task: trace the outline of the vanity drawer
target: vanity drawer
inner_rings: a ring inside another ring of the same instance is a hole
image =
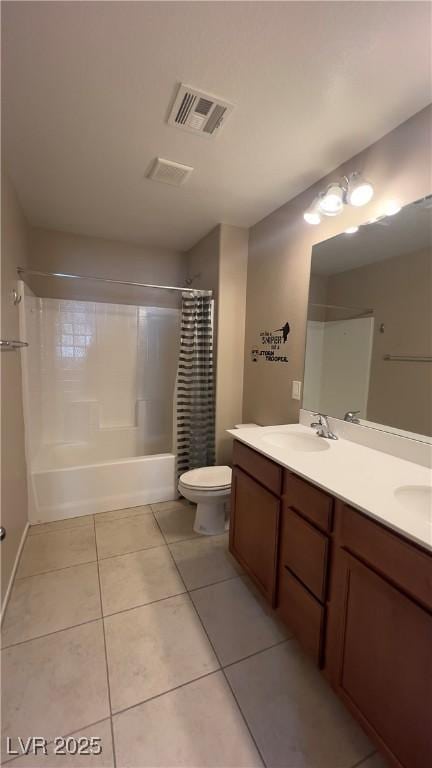
[[[432,556],[423,551],[414,544],[408,542],[381,525],[369,519],[364,515],[347,505],[340,503],[338,509],[341,518],[339,528],[340,544],[345,548],[371,566],[379,573],[388,578],[411,596],[432,610]]]
[[[276,495],[281,496],[282,480],[282,469],[279,465],[238,441],[235,439],[233,449],[233,464],[238,466]]]
[[[294,574],[321,602],[325,601],[326,595],[328,554],[329,542],[328,537],[324,535],[284,504],[282,512],[281,540],[280,545],[280,565],[288,567]]]
[[[331,531],[332,525],[333,497],[294,474],[285,470],[284,477],[284,488],[283,490],[284,500],[289,507],[298,512],[324,531]]]
[[[300,583],[290,572],[286,567],[281,567],[279,573],[278,602],[277,613],[292,631],[305,651],[309,653],[317,664],[321,666],[322,656],[322,644],[324,621],[324,608]]]

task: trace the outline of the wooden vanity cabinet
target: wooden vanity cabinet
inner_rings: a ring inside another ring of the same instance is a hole
[[[230,550],[273,607],[275,603],[276,577],[278,532],[280,513],[280,499],[253,479],[248,474],[238,467],[234,467],[233,471],[231,505],[230,544]]]
[[[325,602],[327,591],[327,568],[330,539],[289,507],[284,500],[282,504],[278,564],[278,581],[276,605],[278,614],[291,630],[305,650],[310,654],[318,666],[322,667],[324,656]]]
[[[326,642],[329,678],[334,688],[371,736],[387,754],[393,765],[408,768],[431,768],[432,758],[432,559],[427,553],[344,504],[339,503],[337,512],[336,543],[333,560],[332,597]]]
[[[430,768],[432,764],[432,554],[296,475],[235,440],[230,538],[230,549],[318,666],[334,689],[395,768]]]

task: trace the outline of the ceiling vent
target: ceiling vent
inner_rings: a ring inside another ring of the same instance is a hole
[[[148,175],[148,178],[159,182],[177,186],[184,184],[194,170],[192,167],[157,157]]]
[[[234,106],[219,98],[184,85],[181,83],[168,120],[169,124],[190,132],[208,137],[217,135]]]

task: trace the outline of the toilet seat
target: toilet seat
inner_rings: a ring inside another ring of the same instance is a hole
[[[222,491],[230,488],[232,472],[230,467],[226,466],[212,466],[194,469],[183,473],[180,478],[180,483],[187,488],[194,490],[205,492]]]

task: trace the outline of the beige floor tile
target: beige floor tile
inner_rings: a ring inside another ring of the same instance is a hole
[[[106,618],[105,626],[112,709],[118,711],[197,678],[218,668],[218,664],[207,638],[188,596],[181,595]]]
[[[233,577],[239,574],[242,570],[228,550],[228,533],[220,536],[207,536],[171,544],[170,548],[187,588],[191,590]]]
[[[117,761],[118,767],[139,768],[257,768],[262,765],[259,755],[222,673],[218,672],[118,715],[113,720]]]
[[[283,644],[247,659],[226,669],[226,673],[235,695],[267,765],[274,768],[350,768],[373,751],[370,742],[325,681],[318,670],[292,639]]]
[[[185,592],[185,588],[167,547],[165,546],[140,551],[103,560],[99,562],[103,609],[105,615],[148,603]]]
[[[29,536],[43,533],[54,532],[61,530],[65,530],[85,526],[93,526],[93,515],[83,515],[85,516],[74,517],[66,519],[45,523],[35,525],[31,525],[28,534]]]
[[[2,647],[20,642],[95,619],[101,617],[99,583],[96,563],[91,563],[17,580],[13,588],[2,629]]]
[[[2,665],[2,734],[12,737],[44,736],[50,740],[59,735],[70,733],[109,716],[109,709],[102,621],[96,621],[5,649],[1,653]]]
[[[164,540],[154,519],[153,515],[143,514],[103,523],[96,526],[96,533],[98,559],[124,554],[142,549],[165,545]]]
[[[101,750],[100,754],[93,753],[89,755],[82,754],[76,755],[66,754],[58,754],[58,750],[66,748],[62,743],[51,743],[47,745],[47,754],[31,754],[15,759],[11,765],[15,768],[113,768],[114,764],[112,742],[111,723],[108,719],[71,734],[73,739],[97,739],[88,746],[90,750],[94,746],[95,752],[100,746]],[[87,748],[87,743],[80,742],[83,748]],[[72,743],[69,749],[73,749]]]
[[[96,554],[94,530],[94,526],[81,526],[73,529],[57,531],[28,537],[25,543],[17,574],[17,578],[25,577],[96,560]]]
[[[276,619],[274,613],[240,576],[193,592],[191,596],[222,665],[229,664],[276,644],[287,636],[287,631]]]
[[[95,514],[94,518],[96,525],[107,522],[124,519],[128,517],[134,517],[143,514],[151,514],[152,510],[150,505],[146,505],[118,510],[114,510]]]
[[[184,500],[174,502],[166,502],[159,504],[153,504],[152,509],[158,522],[167,543],[170,543],[200,536],[193,531],[193,527],[195,516],[196,506]]]

